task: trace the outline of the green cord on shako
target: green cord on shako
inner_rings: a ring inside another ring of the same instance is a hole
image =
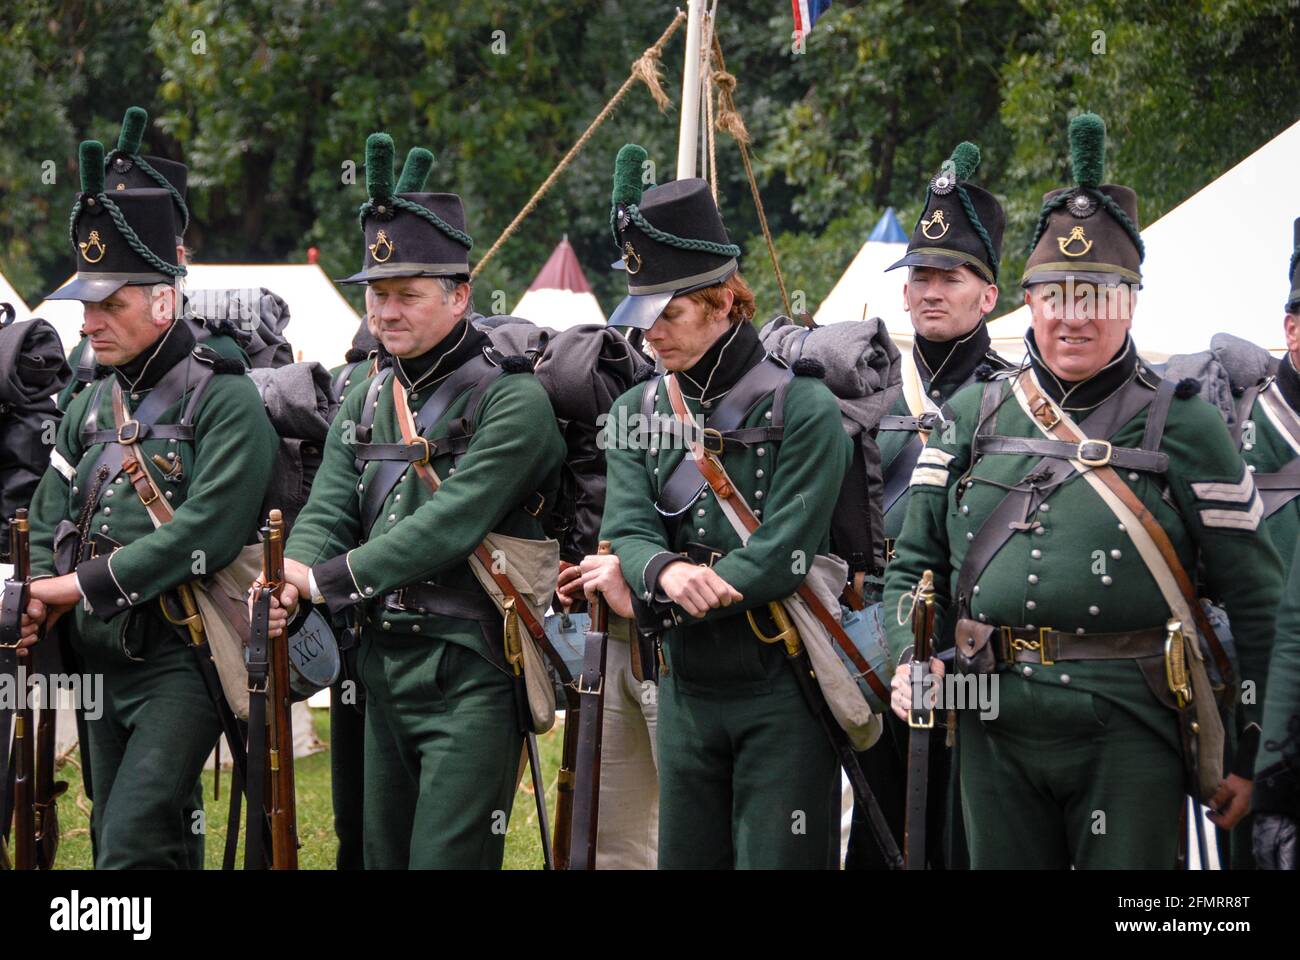
[[[79,152],[81,191],[75,200],[69,222],[69,235],[74,251],[76,273],[72,280],[47,298],[101,302],[125,285],[172,284],[187,271],[178,261],[176,238],[180,232],[172,191],[156,188],[105,190],[105,150],[100,142],[92,140],[82,142]]]

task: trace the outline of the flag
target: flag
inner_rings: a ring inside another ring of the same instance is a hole
[[[816,21],[831,5],[831,0],[791,0],[792,4],[794,20],[794,30],[797,35],[806,36],[812,29]]]

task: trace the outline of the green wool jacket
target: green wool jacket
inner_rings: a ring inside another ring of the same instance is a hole
[[[783,438],[726,453],[723,466],[762,524],[744,547],[707,487],[677,522],[664,517],[654,507],[663,485],[686,453],[683,445],[666,436],[662,445],[631,436],[622,427],[638,423],[645,383],[635,386],[614,402],[605,431],[608,485],[600,539],[609,540],[636,599],[641,627],[660,630],[678,620],[696,624],[658,589],[659,572],[691,543],[706,544],[723,554],[713,566],[717,573],[744,596],[743,602],[708,612],[702,621],[717,621],[723,644],[758,644],[742,613],[790,596],[803,580],[816,554],[828,551],[831,515],[853,452],[834,397],[826,386],[812,377],[795,376],[785,397]],[[758,403],[740,427],[765,427],[772,402],[770,397]],[[659,418],[672,417],[665,385],[660,380],[655,406]],[[678,626],[665,633],[670,661],[685,632]],[[687,398],[685,403],[699,422],[701,402]]]
[[[388,495],[372,527],[362,530],[361,492],[383,465],[373,460],[358,471],[353,446],[372,377],[351,385],[331,428],[307,505],[298,517],[286,546],[286,556],[313,567],[314,579],[332,615],[357,608],[369,627],[414,639],[433,636],[463,644],[498,665],[501,657],[490,655],[477,622],[450,617],[384,609],[381,596],[409,584],[425,582],[464,591],[483,592],[465,561],[490,531],[533,540],[545,539],[541,518],[530,515],[523,506],[536,491],[545,497],[546,510],[554,501],[565,450],[546,392],[531,374],[503,373],[484,391],[477,411],[466,411],[470,390],[451,403],[436,423],[430,439],[446,437],[456,419],[472,414],[475,434],[455,468],[451,454],[434,457],[431,465],[443,483],[435,496],[413,470],[407,469]],[[372,443],[401,443],[390,384],[379,393],[371,437]],[[435,383],[409,395],[409,405],[415,413],[437,387]]]
[[[1263,408],[1261,401],[1257,399],[1252,407],[1251,421],[1254,425],[1255,436],[1253,442],[1243,443],[1242,456],[1255,472],[1260,474],[1276,472],[1300,455],[1297,451],[1279,431]],[[1288,571],[1292,559],[1290,546],[1300,540],[1300,497],[1288,503],[1264,521],[1270,538],[1281,554]],[[1277,387],[1270,388],[1274,396],[1281,397]],[[1300,419],[1300,413],[1291,412]]]
[[[75,375],[59,393],[56,400],[59,410],[67,411],[71,402],[86,385],[75,377],[88,340],[84,335],[68,354],[68,362]],[[225,335],[217,334],[207,338],[203,343],[224,358],[240,361],[246,369],[251,366],[248,356],[235,340]]]
[[[1198,558],[1203,563],[1203,593],[1224,606],[1232,619],[1242,679],[1263,680],[1281,586],[1281,562],[1251,509],[1253,485],[1221,417],[1212,406],[1195,397],[1173,400],[1160,448],[1170,460],[1162,482],[1155,474],[1118,471],[1168,534],[1185,569],[1195,572]],[[1163,627],[1170,612],[1128,533],[1081,475],[1075,474],[1025,519],[1039,527],[1015,533],[985,568],[970,599],[970,615],[995,625],[1100,633]],[[1013,437],[1042,437],[1010,393],[1010,384],[1002,378],[962,390],[950,403],[954,426],[933,432],[911,484],[912,496],[894,560],[886,574],[884,608],[891,612],[927,569],[934,570],[939,608],[955,608],[954,588],[970,540],[1005,494],[1002,485],[1019,484],[1037,458],[1017,455],[987,455],[971,461],[972,438],[984,388],[1004,391],[995,433]],[[1091,692],[1129,709],[1172,740],[1177,734],[1169,712],[1152,697],[1134,660],[1069,661],[1032,669],[1026,679]],[[1110,437],[1115,446],[1139,447],[1148,415],[1144,409]],[[890,648],[896,656],[912,643],[910,627],[885,616]],[[1258,717],[1260,697],[1245,697],[1246,717]],[[968,475],[976,482],[964,488],[955,481]]]
[[[119,614],[147,610],[156,625],[156,598],[175,586],[215,572],[232,562],[246,543],[255,542],[260,504],[271,473],[277,441],[254,383],[242,373],[232,373],[213,351],[195,347],[192,335],[181,326],[166,350],[179,363],[192,351],[216,370],[197,407],[193,441],[143,440],[139,445],[154,479],[176,512],[172,520],[157,529],[123,473],[107,475],[98,507],[90,517],[87,532],[101,534],[123,545],[110,555],[82,561],[76,571],[86,602],[77,608],[76,623],[82,645],[121,653],[129,624],[148,620]],[[93,383],[73,399],[57,435],[55,454],[34,496],[31,511],[33,573],[39,576],[54,575],[53,536],[62,520],[77,521],[95,482],[91,475],[103,445],[82,446],[81,428],[95,391]],[[123,395],[129,413],[147,399],[157,378],[174,364],[158,366],[149,377],[150,388]],[[104,428],[113,423],[110,381],[99,393],[99,425]],[[178,477],[167,478],[152,460],[154,455],[167,459],[174,453],[182,465]],[[187,391],[181,401],[164,412],[156,423],[177,423],[191,392]]]
[[[1290,562],[1290,573],[1277,622],[1277,631],[1269,668],[1269,694],[1264,703],[1261,740],[1256,762],[1256,778],[1253,800],[1253,812],[1283,814],[1300,819],[1300,543],[1297,543]]]

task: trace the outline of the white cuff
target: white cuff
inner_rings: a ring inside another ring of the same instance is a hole
[[[320,592],[317,586],[313,571],[309,567],[309,573],[308,577],[310,597],[313,604],[321,605],[325,605],[326,601],[324,597]]]

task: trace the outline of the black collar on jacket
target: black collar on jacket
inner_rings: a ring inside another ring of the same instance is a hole
[[[125,392],[132,393],[149,390],[174,366],[185,359],[195,348],[196,340],[188,324],[184,322],[173,321],[171,325],[154,341],[133,359],[111,368]]]
[[[1293,410],[1300,413],[1300,376],[1292,362],[1290,354],[1284,354],[1279,366],[1277,376],[1278,387],[1288,405]]]
[[[762,361],[766,353],[752,324],[745,320],[731,326],[716,340],[693,366],[679,373],[681,390],[684,396],[710,404],[725,395],[745,373]]]
[[[1063,380],[1051,371],[1042,359],[1032,329],[1024,336],[1030,362],[1043,388],[1051,398],[1067,411],[1087,411],[1099,405],[1134,377],[1138,364],[1138,355],[1131,337],[1126,336],[1124,343],[1106,365],[1086,380],[1075,382]]]
[[[421,387],[436,383],[491,344],[489,338],[463,317],[439,343],[425,353],[413,358],[394,358],[395,373],[406,388]]]
[[[914,338],[913,355],[919,375],[927,393],[937,389],[944,400],[968,382],[982,363],[1001,360],[991,353],[991,339],[985,323],[981,321],[972,331],[949,341],[928,340],[917,333]]]

